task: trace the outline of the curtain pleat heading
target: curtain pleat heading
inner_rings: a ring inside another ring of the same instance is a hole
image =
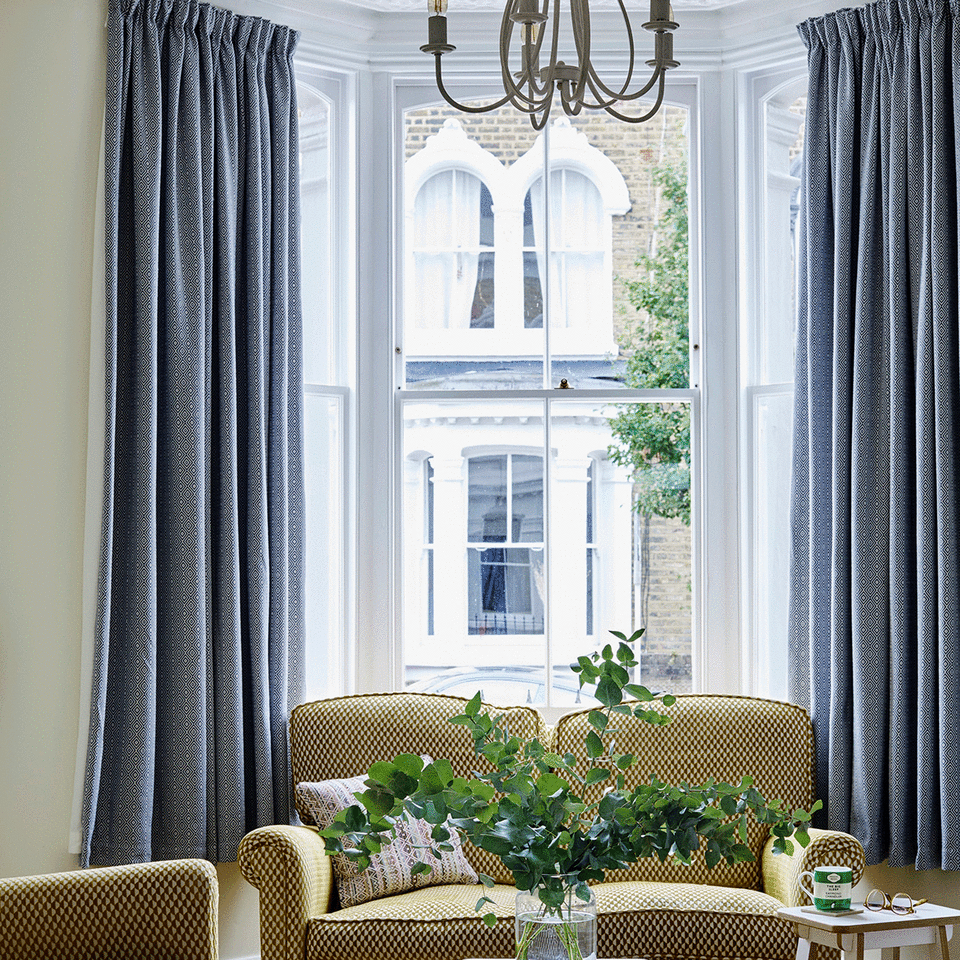
[[[800,24],[809,64],[799,282],[790,630],[792,697],[810,706],[816,728],[818,787],[830,826],[858,836],[870,862],[960,870],[960,489],[957,476],[960,429],[958,129],[960,125],[960,22],[957,3],[943,0],[881,0]]]
[[[103,520],[89,743],[83,808],[81,864],[107,864],[187,856],[230,862],[244,833],[257,825],[289,821],[291,805],[286,726],[290,707],[302,697],[304,624],[303,439],[297,110],[292,57],[298,34],[287,28],[187,0],[110,0],[105,131],[106,271],[106,429]]]

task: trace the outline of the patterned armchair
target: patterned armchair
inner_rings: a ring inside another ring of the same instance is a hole
[[[218,883],[214,865],[202,860],[177,860],[66,872],[62,873],[0,880],[0,960],[218,960]]]
[[[238,858],[244,877],[260,891],[262,960],[460,960],[464,957],[513,957],[513,909],[515,890],[498,860],[464,843],[464,852],[475,868],[497,880],[492,891],[470,884],[448,884],[409,890],[348,907],[340,906],[333,871],[308,810],[297,807],[306,826],[272,826],[252,831],[241,843]],[[857,883],[865,866],[862,848],[852,835],[813,830],[811,845],[791,856],[773,856],[771,839],[756,825],[748,837],[756,862],[708,870],[702,860],[687,866],[646,860],[594,887],[598,904],[598,953],[601,958],[639,956],[676,960],[736,957],[740,960],[794,960],[797,940],[790,925],[775,916],[778,908],[803,902],[797,882],[798,872],[826,862],[852,865]],[[631,775],[645,779],[653,773],[668,781],[700,782],[712,776],[734,782],[749,773],[765,796],[784,799],[789,805],[809,807],[814,800],[812,727],[805,711],[792,705],[752,698],[717,696],[681,696],[671,711],[674,721],[664,729],[619,717],[618,748],[640,758]],[[349,778],[361,773],[373,762],[405,751],[449,758],[457,772],[467,774],[476,764],[468,732],[447,722],[467,701],[447,696],[400,693],[339,698],[302,705],[291,716],[291,749],[294,783]],[[557,753],[578,752],[587,726],[586,711],[570,714],[549,731],[535,709],[519,707],[508,710],[508,727],[519,736],[539,735]],[[498,921],[494,928],[484,927],[473,907],[483,891],[493,899]]]

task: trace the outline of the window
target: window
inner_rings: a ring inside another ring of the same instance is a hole
[[[350,563],[354,560],[351,542],[352,497],[350,491],[352,438],[350,434],[351,376],[353,317],[345,292],[349,285],[351,266],[346,254],[351,233],[344,191],[344,141],[339,135],[345,114],[343,85],[333,76],[301,68],[297,92],[299,112],[301,187],[302,304],[304,325],[304,388],[305,574],[306,692],[311,699],[340,693],[354,681],[344,642],[352,627]]]
[[[468,635],[544,634],[543,560],[544,505],[543,458],[539,455],[503,454],[492,456],[475,456],[468,461]]]
[[[672,388],[630,381],[629,358],[658,337],[656,320],[631,304],[627,290],[652,272],[648,260],[660,242],[658,167],[671,162],[687,176],[686,110],[668,107],[657,124],[627,131],[608,116],[556,121],[538,136],[515,111],[469,118],[433,106],[406,113],[403,351],[395,400],[401,476],[401,683],[421,689],[465,693],[509,682],[531,702],[562,704],[576,699],[576,683],[566,666],[574,656],[604,640],[607,630],[648,626],[642,652],[644,683],[687,690],[692,682],[694,555],[690,512],[691,432],[697,413],[697,390],[690,387],[687,326],[678,346],[686,371]],[[643,502],[634,462],[613,452],[617,446],[631,447],[633,424],[652,417],[686,447],[679,461],[668,461],[664,449],[633,450],[649,472],[644,489],[660,492]],[[667,511],[677,485],[686,485],[686,514]],[[573,390],[556,389],[562,377]]]
[[[599,285],[609,285],[609,265],[606,261],[603,239],[604,210],[599,190],[589,178],[575,170],[562,168],[551,173],[551,207],[550,222],[554,231],[550,237],[552,293],[555,325],[560,328],[569,329],[581,324],[589,328],[600,326],[607,318],[599,321],[592,316],[594,308],[605,309],[607,302],[598,303],[592,293]],[[544,179],[540,178],[530,187],[525,202],[525,209],[530,208],[533,233],[537,232],[535,225],[544,223]],[[537,242],[534,253],[524,251],[525,271],[536,269],[536,291],[542,290],[541,266],[544,256],[544,243]]]

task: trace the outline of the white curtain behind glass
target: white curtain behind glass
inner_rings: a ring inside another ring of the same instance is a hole
[[[583,326],[591,321],[591,303],[603,278],[603,244],[602,229],[604,213],[602,199],[597,188],[589,178],[574,170],[561,169],[552,171],[550,204],[552,249],[550,291],[551,327]],[[539,178],[531,185],[530,194],[539,270],[542,284],[544,273],[543,231],[544,227],[544,201],[543,178]]]
[[[417,328],[443,328],[468,329],[476,287],[480,241],[480,206],[481,180],[463,171],[449,170],[430,177],[419,190],[415,201],[413,246],[414,250],[414,321]]]

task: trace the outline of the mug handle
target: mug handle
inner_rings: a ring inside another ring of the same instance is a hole
[[[814,902],[815,896],[813,890],[807,887],[804,883],[804,878],[809,877],[811,884],[813,884],[814,876],[812,871],[802,871],[798,877],[798,885],[810,898],[811,902]]]

